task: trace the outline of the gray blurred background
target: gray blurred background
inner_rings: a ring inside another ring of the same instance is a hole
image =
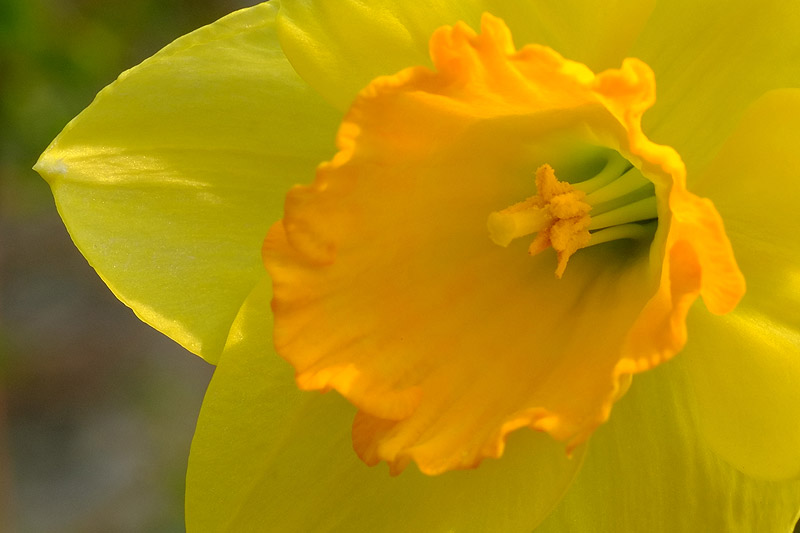
[[[213,0],[0,0],[0,532],[183,532],[183,499],[185,468],[197,414],[213,368],[143,324],[110,293],[74,247],[57,214],[47,185],[30,169],[42,151],[70,119],[90,103],[96,93],[119,74],[183,34],[257,1]]]

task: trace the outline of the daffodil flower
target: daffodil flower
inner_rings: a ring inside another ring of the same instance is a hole
[[[790,531],[800,512],[800,248],[795,204],[800,198],[800,46],[792,37],[800,28],[800,11],[787,3],[686,3],[474,0],[432,3],[282,0],[242,10],[178,40],[110,85],[49,147],[35,167],[50,182],[60,212],[78,247],[118,297],[145,321],[217,366],[198,423],[187,475],[187,528],[191,531],[568,531],[607,532]]]

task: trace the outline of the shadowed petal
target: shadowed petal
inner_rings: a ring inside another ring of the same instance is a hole
[[[533,43],[551,46],[564,55],[586,63],[595,70],[617,65],[639,33],[655,3],[651,0],[616,0],[599,3],[583,0],[510,1],[504,0],[440,0],[419,4],[407,1],[389,0],[370,1],[342,0],[332,3],[313,0],[284,1],[279,18],[279,36],[287,56],[302,77],[338,108],[346,110],[359,91],[377,76],[391,74],[407,67],[431,64],[427,51],[431,34],[438,27],[461,21],[477,28],[482,12],[488,12],[506,21],[516,37],[518,45]]]
[[[733,131],[747,107],[765,92],[771,89],[800,86],[800,39],[794,38],[800,29],[800,4],[792,1],[768,0],[755,5],[749,0],[711,1],[671,0],[658,3],[639,39],[628,53],[645,61],[653,68],[659,81],[658,102],[644,120],[645,130],[653,137],[676,148],[687,164],[690,185],[713,157],[729,134]]]
[[[800,200],[800,89],[770,92],[753,105],[703,177],[698,180],[698,186],[714,199],[722,213],[740,265],[748,281],[748,292],[735,312],[725,317],[709,317],[702,307],[693,311],[691,325],[704,333],[688,343],[686,357],[696,390],[702,431],[716,451],[745,473],[755,476],[780,479],[800,477],[800,308],[800,219],[797,211]]]
[[[789,533],[797,520],[800,507],[800,483],[758,481],[741,473],[713,452],[701,435],[704,421],[699,418],[699,410],[692,397],[687,365],[690,354],[681,353],[670,362],[651,371],[634,377],[628,393],[617,404],[609,421],[593,435],[582,470],[562,502],[535,533],[613,533],[628,532],[673,533],[722,532],[729,533]]]

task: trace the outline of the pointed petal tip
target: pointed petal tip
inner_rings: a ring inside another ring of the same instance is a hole
[[[46,181],[52,186],[57,180],[65,176],[68,171],[68,166],[61,158],[53,158],[48,155],[48,151],[45,151],[40,157],[32,168],[35,171]]]

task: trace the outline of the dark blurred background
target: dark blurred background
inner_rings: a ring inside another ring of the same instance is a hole
[[[101,88],[175,38],[239,8],[259,2],[238,0],[0,0],[0,532],[183,532],[183,498],[185,469],[196,417],[213,368],[143,324],[109,292],[75,248],[60,221],[47,185],[30,169],[41,152],[74,115],[86,107]]]

